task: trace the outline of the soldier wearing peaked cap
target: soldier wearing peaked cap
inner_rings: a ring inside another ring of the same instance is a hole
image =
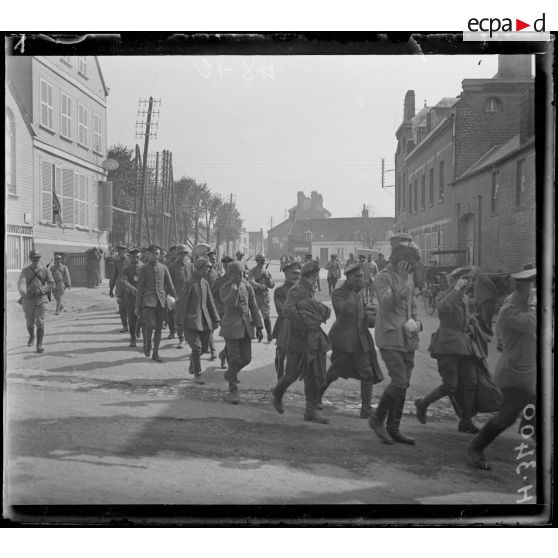
[[[135,310],[137,289],[140,269],[144,265],[140,260],[141,250],[134,248],[129,251],[129,263],[124,267],[122,275],[122,289],[126,305],[130,336],[129,347],[136,347],[136,339],[141,336],[141,316],[136,316],[134,310]]]
[[[235,260],[229,256],[225,254],[221,259],[222,275],[218,277],[212,285],[210,285],[212,294],[216,307],[216,308],[221,320],[224,316],[225,308],[223,303],[220,298],[219,294],[220,288],[229,281],[226,272],[228,264]],[[227,355],[226,346],[219,352],[220,366],[222,368],[227,368]]]
[[[536,307],[537,303],[536,286],[536,269],[529,269],[510,275],[514,282],[514,292],[505,301],[498,315],[496,328],[502,339],[502,354],[495,368],[494,383],[502,390],[503,398],[498,414],[489,420],[469,445],[468,450],[469,465],[486,470],[490,468],[483,450],[498,436],[515,423],[521,412],[528,419],[526,409],[529,408],[529,417],[534,417],[535,413],[537,378],[537,326]],[[535,434],[534,426],[527,425],[522,428],[526,433],[530,428],[529,437]]]
[[[48,268],[43,268],[40,264],[41,255],[39,251],[34,249],[30,251],[29,257],[31,264],[23,269],[21,273],[17,284],[26,320],[27,329],[29,333],[28,346],[32,346],[35,339],[34,329],[36,325],[36,349],[38,353],[43,353],[44,321],[47,303],[50,299],[50,294],[56,286]]]
[[[407,233],[399,232],[392,235],[389,239],[392,248],[396,246],[401,244],[408,245],[413,242],[412,236]]]
[[[71,289],[71,281],[68,268],[62,262],[62,256],[58,253],[54,258],[54,264],[51,269],[52,276],[55,283],[55,289],[52,291],[57,304],[55,314],[56,315],[63,311],[64,307],[62,301],[66,289]]]
[[[179,297],[187,280],[193,275],[193,265],[188,258],[188,251],[186,245],[182,244],[177,244],[175,251],[175,261],[169,265],[169,272],[177,294]],[[176,324],[176,309],[167,311],[167,317],[169,328],[169,333],[168,338],[173,339],[178,336],[179,341],[177,348],[182,348],[184,343],[184,332],[182,328]]]
[[[270,299],[269,290],[274,288],[275,285],[270,273],[264,268],[265,260],[265,256],[259,254],[255,256],[256,266],[251,269],[248,274],[248,279],[255,293],[258,306],[261,313],[269,342],[272,340],[272,332],[270,316]]]
[[[127,311],[121,284],[122,283],[123,269],[129,262],[129,261],[126,255],[127,248],[123,245],[117,245],[117,252],[118,254],[114,261],[114,268],[112,276],[109,283],[109,296],[114,298],[115,290],[122,326],[121,333],[124,333],[128,331],[128,326]]]

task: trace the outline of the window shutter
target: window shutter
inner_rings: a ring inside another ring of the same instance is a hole
[[[41,219],[48,222],[52,222],[53,217],[52,206],[52,164],[44,161],[41,161],[41,183],[42,187],[41,198]]]
[[[74,172],[69,169],[62,169],[62,219],[64,224],[71,225],[74,223]]]
[[[100,229],[107,231],[111,231],[113,226],[112,219],[112,206],[113,202],[112,189],[112,181],[107,181],[103,182],[99,182],[99,203],[100,223],[99,225]]]

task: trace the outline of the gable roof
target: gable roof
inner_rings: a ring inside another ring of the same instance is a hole
[[[12,81],[8,79],[8,88],[12,95],[16,104],[18,107],[23,120],[30,133],[30,135],[34,137],[36,134],[32,126],[30,118],[25,109],[22,101]]]
[[[105,94],[105,98],[109,93],[109,89],[106,85],[99,61],[97,56],[94,56],[94,57],[101,81]]]

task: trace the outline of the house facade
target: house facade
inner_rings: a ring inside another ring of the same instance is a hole
[[[20,197],[25,200],[31,193],[32,201],[31,215],[32,243],[43,253],[43,263],[48,263],[55,253],[80,255],[95,245],[106,251],[112,220],[112,188],[101,162],[106,158],[107,143],[106,111],[108,91],[97,58],[93,56],[75,57],[45,56],[29,57],[9,57],[7,64],[7,77],[32,130],[32,149],[15,156],[20,157],[17,175],[21,172],[32,176],[32,182],[17,183],[19,191],[7,197],[8,225],[14,225],[21,210],[18,205]]]
[[[522,185],[529,190],[522,193],[522,210],[510,212],[501,200],[497,212],[492,211],[492,195],[502,196],[504,191],[515,191],[516,183],[507,166],[498,174],[494,186],[491,165],[513,165],[514,156],[523,159],[534,131],[533,80],[531,73],[531,57],[524,55],[499,55],[498,72],[492,79],[464,79],[460,96],[443,98],[435,106],[425,107],[415,114],[414,91],[408,91],[404,101],[404,118],[396,133],[398,142],[395,157],[395,197],[396,229],[411,234],[420,248],[423,261],[427,263],[433,255],[444,265],[478,264],[486,271],[513,271],[521,269],[523,262],[519,252],[512,249],[508,258],[499,257],[507,240],[501,234],[512,222],[527,246],[534,242],[535,229],[533,225],[535,217],[534,196],[534,160],[527,156],[518,172],[528,175],[533,172],[532,183],[527,178]]]

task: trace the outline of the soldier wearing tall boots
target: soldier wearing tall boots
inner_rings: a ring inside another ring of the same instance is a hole
[[[219,270],[217,264],[217,258],[215,250],[211,250],[205,255],[208,259],[209,263],[206,277],[209,284],[211,291],[216,281],[220,276]],[[210,360],[213,361],[217,358],[215,347],[213,331],[212,331],[209,336],[207,344],[210,351]]]
[[[384,379],[377,357],[374,342],[368,328],[374,327],[376,308],[364,302],[364,272],[360,264],[352,264],[345,269],[346,280],[342,286],[334,290],[331,297],[336,319],[329,333],[329,340],[333,350],[331,359],[332,363],[327,372],[325,385],[321,395],[325,392],[328,386],[340,377],[346,378],[354,378],[360,380],[361,394],[361,403],[360,418],[366,418],[370,417],[373,385]]]
[[[301,376],[304,381],[304,386],[306,405],[304,420],[328,425],[329,421],[318,412],[319,394],[325,383],[326,369],[326,354],[329,347],[326,334],[321,330],[321,324],[326,322],[331,313],[331,309],[314,299],[314,285],[319,273],[319,268],[314,261],[310,261],[302,266],[300,279],[289,290],[283,309],[283,323],[280,334],[281,346],[288,347],[285,373],[279,380],[272,392],[272,404],[279,414],[284,412],[282,398],[288,387]]]
[[[53,294],[56,301],[56,306],[55,315],[57,315],[64,310],[63,299],[66,289],[71,289],[71,281],[69,271],[66,265],[62,264],[62,256],[58,254],[54,258],[54,264],[51,270],[52,276],[55,283],[55,287],[53,291]]]
[[[31,264],[23,269],[17,283],[19,293],[21,297],[20,301],[24,311],[29,338],[27,345],[31,348],[35,340],[35,326],[36,328],[36,351],[40,353],[44,352],[43,345],[44,332],[45,330],[44,323],[47,304],[51,293],[55,287],[54,281],[48,268],[44,268],[40,265],[41,253],[37,250],[31,250],[29,256]]]
[[[327,263],[325,267],[327,271],[327,278],[329,293],[330,295],[335,288],[338,280],[341,276],[341,266],[335,254],[331,254],[331,260]]]
[[[523,418],[530,418],[525,411],[527,406],[535,404],[537,383],[537,323],[536,308],[537,304],[536,287],[536,269],[528,269],[511,275],[514,282],[514,292],[507,297],[498,315],[496,328],[502,343],[502,353],[497,363],[494,376],[494,383],[502,390],[503,398],[498,413],[489,420],[468,446],[468,461],[471,466],[485,470],[491,469],[483,451],[503,432],[514,424],[523,412]],[[526,433],[528,427],[523,427]],[[534,434],[534,427],[530,435]]]
[[[175,298],[177,297],[167,266],[158,262],[160,254],[158,246],[152,245],[147,249],[148,257],[148,262],[139,269],[139,276],[137,288],[135,314],[138,318],[141,314],[144,327],[144,354],[157,362],[163,362],[159,355],[159,348],[165,311],[167,307],[166,295],[169,294]],[[151,353],[153,340],[153,353]]]
[[[204,384],[201,378],[201,361],[202,345],[207,344],[209,337],[219,324],[220,320],[207,279],[206,279],[210,261],[204,257],[199,257],[194,263],[194,271],[192,275],[186,282],[177,302],[176,309],[176,320],[183,329],[185,338],[191,349],[190,364],[189,372],[194,375],[195,384]]]
[[[248,274],[248,278],[256,296],[256,300],[263,319],[264,326],[266,330],[268,342],[272,341],[272,330],[270,316],[270,297],[269,290],[274,288],[274,282],[269,272],[264,268],[265,258],[263,255],[259,254],[255,256],[256,266],[251,269]]]
[[[224,305],[220,298],[219,292],[222,286],[229,281],[228,277],[226,274],[228,264],[234,260],[229,256],[226,255],[222,257],[221,262],[222,274],[216,279],[212,285],[210,284],[212,295],[221,321],[225,311]],[[227,368],[227,355],[226,346],[219,352],[218,356],[220,360],[220,368]]]
[[[377,275],[375,286],[379,304],[375,330],[375,340],[390,377],[390,383],[384,391],[376,411],[369,416],[369,424],[383,442],[389,444],[396,442],[407,444],[415,444],[414,440],[400,432],[400,422],[402,417],[407,389],[410,383],[411,374],[414,366],[414,354],[419,345],[419,337],[420,323],[417,319],[416,305],[414,298],[414,287],[411,275],[416,265],[420,260],[420,253],[415,246],[398,245],[393,248],[389,263],[384,270]],[[387,416],[387,424],[383,424]]]
[[[175,260],[169,265],[169,270],[174,287],[179,297],[188,278],[192,276],[193,270],[193,266],[189,259],[189,254],[184,244],[178,244],[175,248]],[[176,310],[168,310],[169,330],[169,339],[174,339],[177,334],[179,341],[177,348],[181,349],[184,345],[184,332],[182,328],[176,325],[175,320]]]
[[[137,289],[139,278],[139,274],[140,270],[143,265],[140,260],[140,250],[136,248],[129,251],[130,263],[123,269],[122,287],[126,305],[130,335],[129,347],[136,347],[136,342],[141,326],[141,315],[136,317],[135,313]]]
[[[449,276],[450,288],[440,296],[438,307],[438,313],[440,321],[439,328],[433,337],[433,342],[430,348],[432,356],[437,359],[439,373],[442,379],[442,384],[425,396],[416,400],[415,404],[418,420],[424,424],[428,421],[426,413],[429,405],[444,397],[454,394],[459,386],[461,394],[461,407],[462,411],[458,428],[460,432],[476,434],[479,430],[472,421],[477,383],[477,372],[478,360],[473,351],[470,336],[470,327],[472,302],[466,294],[472,268],[466,267],[455,269]]]
[[[277,339],[277,343],[275,361],[275,367],[278,381],[284,375],[286,352],[286,348],[280,344],[279,339],[281,328],[283,321],[283,310],[288,292],[293,285],[300,279],[301,269],[301,265],[297,262],[292,262],[284,265],[282,270],[285,275],[285,281],[283,285],[274,289],[274,302],[278,316],[273,329],[272,338]]]
[[[263,338],[263,325],[256,301],[254,292],[249,282],[243,277],[244,271],[244,262],[236,261],[229,263],[227,270],[228,281],[221,288],[219,294],[225,310],[221,325],[220,334],[225,340],[229,366],[226,375],[229,386],[229,392],[225,399],[233,404],[239,404],[238,385],[238,375],[243,367],[251,362],[251,343],[254,336],[254,328],[259,343]]]
[[[121,333],[124,333],[128,331],[128,326],[127,311],[121,284],[122,280],[122,273],[124,268],[129,262],[126,254],[127,248],[122,245],[117,245],[117,252],[118,254],[114,261],[114,268],[112,276],[109,283],[109,295],[112,299],[116,291],[117,302],[122,325]]]

